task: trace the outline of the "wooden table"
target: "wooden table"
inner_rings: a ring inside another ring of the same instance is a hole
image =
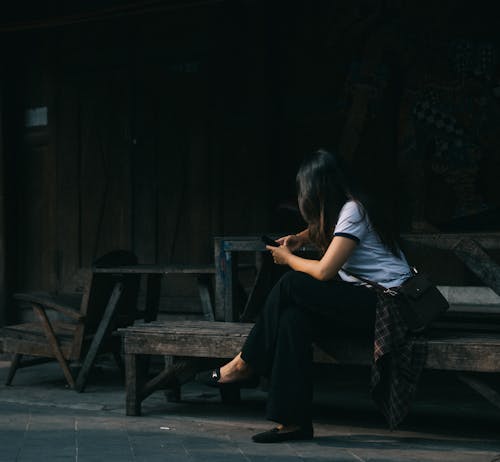
[[[235,285],[237,280],[237,276],[239,255],[242,252],[252,252],[255,256],[255,264],[257,271],[256,278],[243,312],[247,312],[255,302],[262,298],[259,282],[265,274],[268,269],[268,262],[263,255],[267,252],[264,244],[259,236],[219,236],[214,238],[215,286],[215,319],[218,321],[226,321],[231,322],[240,320],[240,315],[237,311],[237,307],[235,303]]]
[[[146,299],[144,315],[144,320],[148,322],[156,320],[158,313],[161,288],[161,280],[162,276],[170,274],[180,274],[191,275],[197,278],[198,289],[205,320],[214,321],[214,312],[210,298],[209,285],[209,278],[215,273],[215,269],[213,265],[177,265],[155,264],[139,264],[131,266],[97,267],[92,268],[94,272],[99,273],[132,274],[137,274],[146,276]]]

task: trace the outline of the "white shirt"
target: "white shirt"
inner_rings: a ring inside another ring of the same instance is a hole
[[[385,287],[395,287],[400,285],[413,274],[404,255],[400,250],[398,258],[383,244],[371,224],[367,214],[361,205],[354,200],[350,200],[344,204],[340,212],[334,231],[334,236],[342,236],[355,240],[358,244],[342,268],[369,280],[376,282]],[[338,274],[344,281],[359,283],[358,279],[347,274],[341,269]]]

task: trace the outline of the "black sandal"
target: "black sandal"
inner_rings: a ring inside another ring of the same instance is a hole
[[[213,387],[218,387],[224,384],[219,383],[220,375],[220,367],[212,370],[199,372],[195,376],[195,381],[202,384]]]
[[[254,388],[258,386],[259,382],[259,378],[256,374],[246,379],[225,383],[219,383],[220,375],[220,368],[216,368],[214,369],[200,372],[195,375],[195,381],[198,383],[213,387],[219,388],[223,387],[232,386],[236,386],[239,388]]]

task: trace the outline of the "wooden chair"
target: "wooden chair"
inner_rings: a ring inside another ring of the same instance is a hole
[[[35,292],[14,294],[14,299],[31,304],[38,321],[4,327],[0,331],[0,342],[5,353],[12,353],[13,357],[6,384],[10,385],[18,368],[28,366],[55,359],[59,362],[69,386],[83,392],[90,371],[98,352],[112,352],[121,368],[120,347],[120,339],[109,334],[116,329],[132,325],[136,317],[136,310],[139,282],[139,276],[132,274],[123,275],[97,273],[93,271],[89,273],[83,295],[53,294]],[[136,256],[130,252],[119,250],[106,254],[94,263],[95,267],[138,264]],[[82,363],[75,380],[68,365],[69,361]],[[54,311],[58,313],[58,317],[48,316],[47,311]],[[34,356],[34,359],[23,360],[23,356]]]

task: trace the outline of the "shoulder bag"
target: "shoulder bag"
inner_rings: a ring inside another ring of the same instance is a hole
[[[348,274],[353,276],[371,286],[381,296],[387,296],[396,297],[399,311],[409,330],[414,333],[421,332],[437,318],[449,308],[449,303],[434,284],[430,281],[427,275],[420,273],[414,268],[412,268],[413,275],[403,282],[399,287],[391,288],[387,288],[375,282],[361,277],[344,269],[341,269]]]

